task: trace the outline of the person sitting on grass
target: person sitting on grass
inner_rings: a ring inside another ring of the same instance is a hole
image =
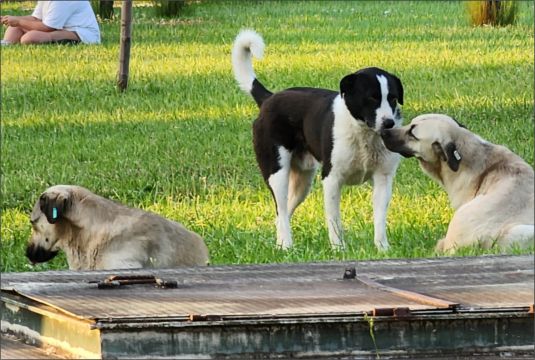
[[[100,43],[100,32],[95,15],[89,1],[38,1],[36,7],[31,16],[1,16],[1,22],[8,26],[1,44],[6,45],[19,43],[24,44],[63,43],[80,43],[96,44]]]

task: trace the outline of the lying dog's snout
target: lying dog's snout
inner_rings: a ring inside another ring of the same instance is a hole
[[[26,257],[30,259],[30,257],[33,257],[33,253],[35,252],[35,248],[34,244],[29,244],[26,249]]]
[[[53,251],[47,250],[39,246],[35,246],[33,243],[27,246],[26,252],[26,256],[32,264],[46,262],[54,258],[58,253],[58,251]]]
[[[392,129],[394,127],[395,123],[393,119],[385,119],[383,123],[383,129]]]

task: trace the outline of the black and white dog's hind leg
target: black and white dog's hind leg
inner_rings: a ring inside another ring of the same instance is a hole
[[[290,221],[294,211],[303,201],[309,193],[317,167],[320,164],[308,154],[293,154],[283,146],[279,146],[276,151],[278,156],[277,160],[278,170],[270,174],[266,180],[268,185],[272,192],[276,205],[277,216],[276,217],[277,245],[284,249],[289,249],[292,245],[292,236],[291,232]],[[265,167],[270,165],[260,163],[260,167]]]
[[[304,200],[309,193],[316,173],[320,163],[308,152],[304,152],[299,154],[294,154],[292,157],[290,175],[289,179],[288,204],[289,216],[291,217],[296,209]]]
[[[277,214],[276,218],[277,244],[284,249],[286,249],[292,246],[292,238],[290,224],[290,215],[288,207],[288,201],[289,183],[292,153],[282,146],[279,146],[277,150],[278,154],[278,163],[279,169],[268,177],[267,182],[272,192],[276,205],[276,210]],[[261,168],[264,164],[260,164]]]

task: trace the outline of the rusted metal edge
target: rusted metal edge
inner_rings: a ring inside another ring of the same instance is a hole
[[[95,318],[96,323],[103,326],[106,324],[132,324],[144,322],[155,323],[188,323],[208,321],[232,322],[237,321],[302,321],[313,322],[320,318],[323,322],[327,319],[338,319],[342,318],[355,319],[360,319],[372,315],[372,311],[366,311],[352,311],[321,313],[278,314],[230,314],[192,313],[187,315],[167,316],[128,316]],[[406,313],[406,307],[391,308],[391,312],[395,310],[397,316],[411,315],[412,316],[425,316],[446,315],[451,314],[451,309],[434,308],[411,310],[409,314]],[[487,311],[491,313],[497,312],[501,313],[522,312],[527,312],[526,308],[500,308]],[[465,309],[464,313],[471,313],[473,312]]]
[[[159,317],[155,316],[145,317],[134,316],[130,317],[102,318],[96,318],[95,328],[106,328],[109,326],[115,327],[128,326],[126,327],[144,325],[157,326],[164,323],[168,326],[175,324],[180,327],[204,323],[214,324],[216,322],[220,323],[263,322],[311,322],[336,320],[347,319],[347,321],[354,321],[362,319],[366,316],[384,316],[420,318],[439,318],[444,316],[448,317],[452,314],[452,310],[448,308],[435,308],[411,310],[406,307],[401,307],[397,308],[377,308],[371,311],[351,312],[339,312],[324,314],[311,313],[299,314],[268,314],[256,315],[244,314],[240,315],[236,314],[229,315],[215,314],[190,314],[186,316],[165,316]],[[517,317],[521,314],[528,314],[529,307],[498,308],[484,308],[472,309],[460,307],[454,311],[458,315],[466,316],[483,317],[494,316],[494,314],[500,314],[505,317],[510,316]]]
[[[260,322],[265,321],[271,322],[300,321],[310,322],[321,321],[325,321],[329,319],[338,319],[342,318],[357,319],[362,318],[367,314],[364,312],[335,312],[337,313],[319,314],[314,313],[294,314],[286,314],[282,315],[276,314],[261,314],[257,315],[245,314],[241,315],[235,314],[230,315],[214,314],[190,314],[186,316],[158,317],[153,316],[149,317],[131,317],[109,318],[96,318],[97,327],[106,327],[108,323],[114,326],[125,324],[150,323],[152,324],[165,323],[182,323],[187,324],[207,322],[217,322],[226,323],[246,321]]]
[[[442,308],[455,310],[460,304],[441,299],[432,297],[418,293],[406,290],[404,290],[384,285],[365,276],[357,276],[357,280],[361,282],[370,287],[388,292],[407,299],[417,302],[421,304],[433,306],[438,308]]]
[[[483,308],[483,307],[478,308],[470,307],[463,307],[461,306],[457,308],[455,312],[459,314],[466,313],[471,313],[475,314],[480,313],[491,313],[495,312],[506,313],[520,313],[525,312],[523,313],[533,314],[533,312],[530,312],[530,306],[526,306],[504,307],[487,307]]]
[[[159,329],[176,329],[199,328],[226,328],[230,329],[236,326],[269,326],[274,325],[281,326],[323,324],[349,324],[370,321],[363,316],[354,316],[342,315],[335,317],[331,317],[267,318],[248,318],[236,319],[222,318],[221,321],[171,321],[163,323],[160,321],[154,321],[134,322],[103,322],[97,321],[94,328],[104,332],[108,330],[120,330],[120,329],[141,331]],[[415,312],[406,317],[380,316],[374,317],[374,323],[390,323],[402,321],[407,321],[411,323],[416,323],[424,321],[485,321],[495,319],[507,319],[505,320],[525,318],[532,320],[533,317],[525,311],[518,312],[492,313],[471,313],[467,312],[458,314],[456,312],[453,318],[451,310],[442,310],[442,312],[436,310],[433,312],[425,313]],[[370,312],[367,316],[371,316]]]

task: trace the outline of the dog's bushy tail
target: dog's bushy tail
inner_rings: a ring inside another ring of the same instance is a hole
[[[264,46],[264,42],[261,36],[253,30],[242,30],[235,39],[232,50],[232,64],[235,77],[241,89],[252,96],[260,108],[264,101],[273,94],[263,86],[256,78],[252,64],[252,57],[259,59],[263,58]]]

